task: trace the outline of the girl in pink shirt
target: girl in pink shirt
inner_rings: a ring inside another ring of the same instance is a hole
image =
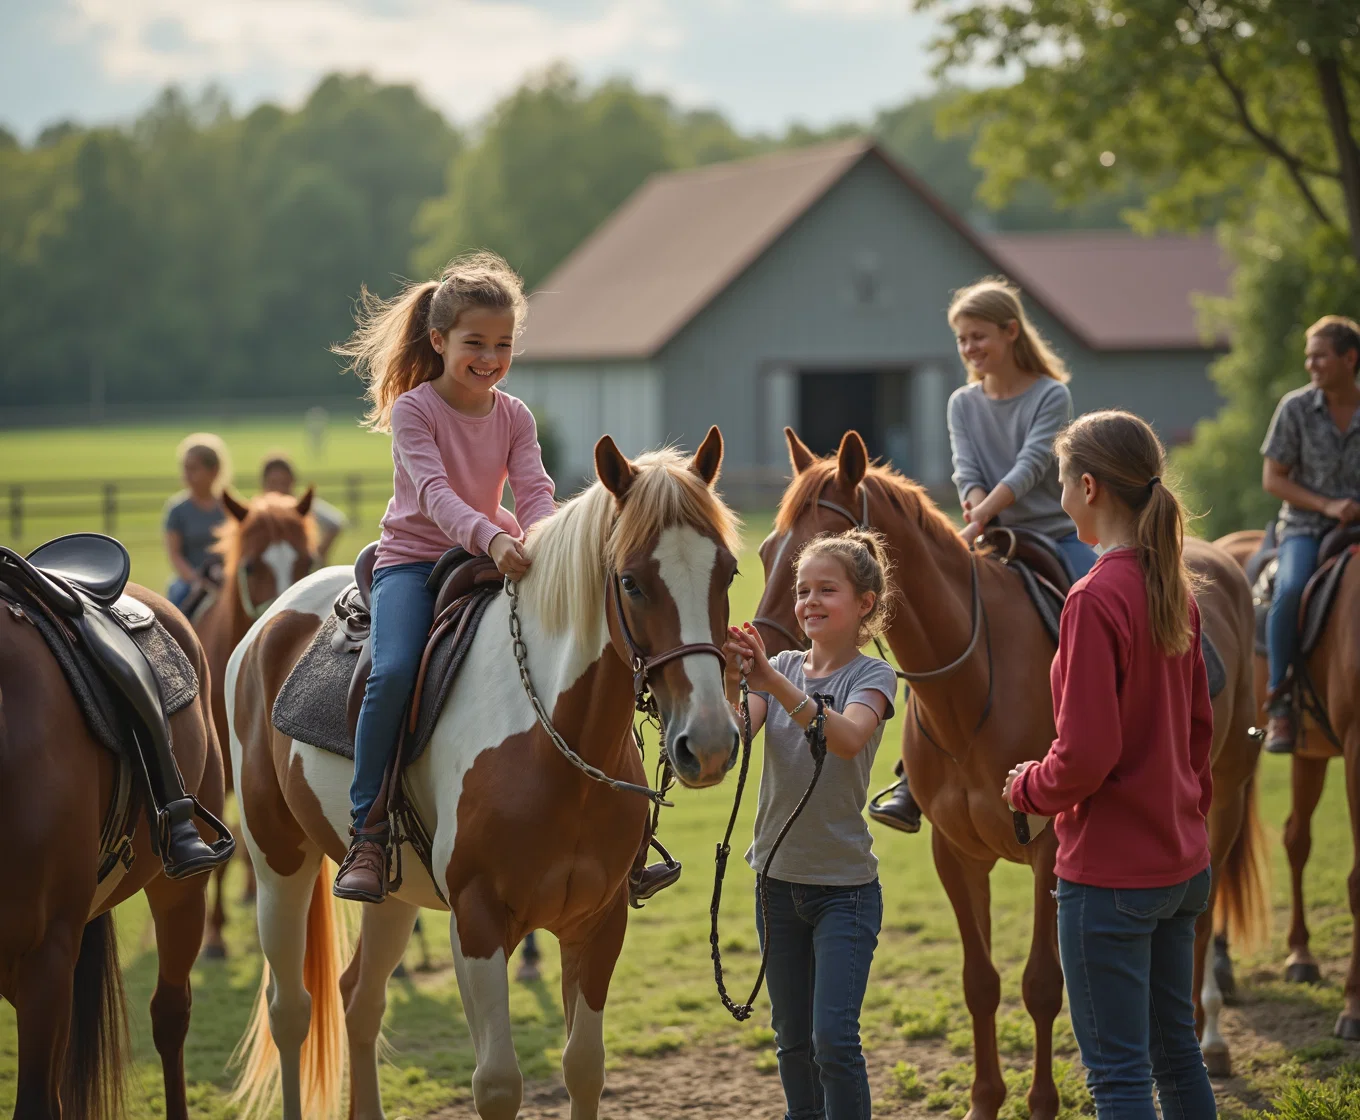
[[[433,616],[435,592],[425,586],[437,558],[455,546],[490,556],[504,576],[518,581],[530,564],[521,543],[525,530],[554,511],[553,483],[543,467],[534,420],[526,404],[496,388],[509,371],[514,343],[528,309],[519,277],[495,254],[480,253],[458,258],[446,268],[440,280],[413,285],[389,303],[365,293],[359,327],[347,343],[336,349],[367,384],[369,429],[392,433],[395,493],[384,515],[372,588],[372,666],[356,730],[350,849],[335,881],[334,893],[340,897],[380,903],[385,895],[388,822],[372,813],[385,770],[395,746]],[[516,515],[499,505],[507,478],[515,498]]]

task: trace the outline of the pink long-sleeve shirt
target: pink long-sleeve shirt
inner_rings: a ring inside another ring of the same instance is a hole
[[[521,400],[495,389],[493,409],[484,417],[469,417],[450,406],[428,381],[398,397],[391,414],[394,494],[381,521],[382,530],[376,562],[378,568],[404,563],[435,560],[456,544],[483,555],[496,534],[504,531],[520,539],[530,526],[554,512],[554,483],[543,467],[533,414]],[[516,515],[499,504],[507,477],[515,498]]]

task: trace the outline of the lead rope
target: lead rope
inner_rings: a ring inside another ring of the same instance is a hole
[[[832,701],[830,696],[815,693],[811,696],[816,706],[816,714],[805,733],[814,762],[814,771],[806,791],[777,836],[757,878],[757,890],[764,932],[759,969],[750,995],[745,1003],[738,1005],[732,1000],[726,988],[722,964],[718,924],[723,881],[730,852],[730,840],[738,815],[748,771],[753,737],[749,707],[749,686],[744,676],[741,681],[742,757],[732,810],[723,840],[717,847],[715,858],[715,879],[710,911],[711,922],[710,943],[716,983],[723,1006],[740,1022],[749,1018],[766,974],[769,946],[768,900],[766,886],[772,862],[784,839],[810,799],[820,777],[827,752],[825,736],[825,707]]]

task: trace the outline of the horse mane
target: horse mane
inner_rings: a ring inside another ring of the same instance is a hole
[[[884,499],[900,514],[915,521],[924,533],[935,542],[946,547],[964,548],[956,527],[931,499],[923,487],[887,465],[872,462],[868,467],[863,484],[874,494]],[[814,505],[837,473],[837,457],[829,456],[815,461],[794,477],[781,499],[775,522],[775,530],[782,533],[790,531],[801,514]]]
[[[215,541],[210,550],[222,558],[224,570],[233,571],[238,567],[241,560],[243,530],[247,524],[253,526],[266,522],[280,522],[298,518],[295,497],[273,492],[263,492],[252,498],[247,504],[249,511],[246,521],[239,521],[229,514],[214,530]],[[301,518],[308,549],[314,552],[317,541],[317,532],[314,520],[309,514]],[[271,531],[270,538],[283,538],[283,532]]]
[[[690,467],[690,459],[673,447],[642,454],[631,462],[637,473],[620,508],[614,496],[597,480],[531,529],[525,544],[533,565],[520,584],[521,599],[550,632],[577,631],[586,634],[598,627],[607,576],[660,531],[678,524],[713,533],[735,556],[740,550],[740,525],[736,516]]]

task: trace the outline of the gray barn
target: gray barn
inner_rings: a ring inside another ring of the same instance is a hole
[[[1023,287],[1031,317],[1073,369],[1072,390],[1077,411],[1119,406],[1141,413],[1172,443],[1186,438],[1194,422],[1217,411],[1218,397],[1205,372],[1222,343],[1206,344],[1196,329],[1192,292],[1224,293],[1228,278],[1217,248],[1208,238],[1140,238],[1120,233],[981,236],[872,142],[852,140],[653,177],[563,263],[532,297],[528,327],[507,387],[550,419],[561,445],[563,486],[592,473],[591,447],[607,431],[627,454],[672,441],[692,449],[714,422],[726,438],[725,488],[730,495],[762,491],[788,474],[782,427],[791,424],[816,451],[830,451],[847,428],[858,428],[872,451],[929,486],[947,485],[950,469],[944,406],[964,375],[944,312],[952,291],[985,275],[1003,273]]]

